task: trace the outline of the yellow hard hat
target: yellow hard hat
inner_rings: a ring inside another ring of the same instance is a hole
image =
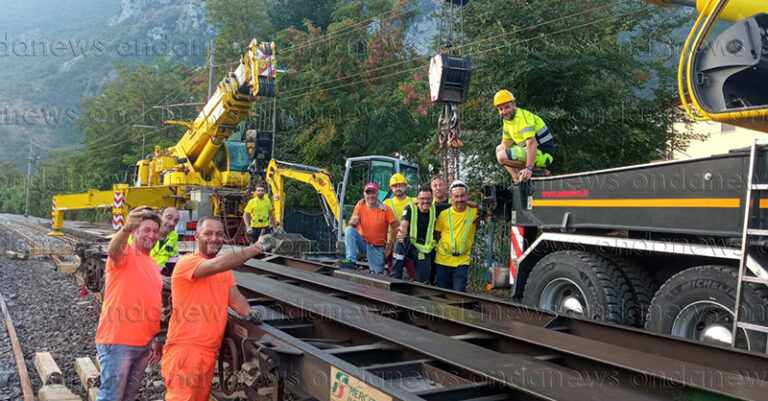
[[[510,91],[503,89],[504,90],[500,90],[495,94],[493,102],[495,108],[496,107],[505,103],[515,101],[515,97]]]
[[[404,184],[408,185],[408,183],[406,179],[403,174],[397,173],[393,175],[392,174],[389,184],[389,186],[393,186],[399,184]]]

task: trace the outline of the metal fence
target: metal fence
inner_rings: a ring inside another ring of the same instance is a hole
[[[284,226],[286,232],[300,234],[313,241],[312,252],[335,252],[336,234],[327,224],[321,209],[314,209],[286,207]]]
[[[484,227],[477,230],[471,252],[471,261],[469,270],[468,287],[474,290],[485,290],[486,286],[489,282],[489,267],[494,264],[502,266],[509,266],[511,248],[509,225],[498,222],[490,221]]]

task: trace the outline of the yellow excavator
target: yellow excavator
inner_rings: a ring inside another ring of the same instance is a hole
[[[682,6],[695,7],[698,11],[698,17],[683,47],[678,68],[678,86],[682,104],[689,116],[695,120],[715,121],[768,133],[768,0],[645,0],[646,2],[665,7],[677,7]],[[714,38],[709,37],[717,20],[728,21],[733,23]]]
[[[388,156],[361,156],[347,158],[345,164],[345,175],[340,185],[335,189],[330,172],[321,168],[271,159],[266,169],[265,180],[269,187],[275,211],[275,219],[281,227],[285,219],[285,207],[286,201],[285,180],[289,179],[308,184],[312,186],[319,198],[324,217],[330,230],[335,231],[337,240],[337,251],[343,249],[343,231],[346,216],[350,214],[351,210],[362,197],[363,186],[369,182],[374,182],[382,189],[389,188],[388,181],[393,174],[400,173],[406,177],[409,183],[409,195],[415,196],[419,185],[419,167],[413,162]],[[379,197],[382,201],[391,195],[391,191],[381,189]]]
[[[180,125],[186,127],[186,132],[176,145],[166,149],[155,148],[154,154],[138,162],[135,185],[115,184],[111,190],[90,190],[86,193],[59,195],[54,196],[52,202],[52,235],[61,235],[64,213],[68,210],[96,208],[113,210],[113,229],[121,228],[128,211],[136,206],[145,205],[155,208],[174,206],[184,213],[183,220],[194,221],[206,216],[219,216],[232,223],[230,229],[239,227],[240,217],[249,196],[246,190],[251,176],[247,169],[251,162],[245,142],[227,141],[241,121],[248,116],[252,104],[262,97],[273,98],[276,94],[276,68],[274,42],[258,42],[254,39],[249,45],[238,66],[223,79],[193,122],[166,121],[166,124]]]

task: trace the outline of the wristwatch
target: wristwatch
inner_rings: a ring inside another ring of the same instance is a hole
[[[535,170],[534,169],[534,167],[532,166],[526,166],[526,170],[527,169],[531,171]]]

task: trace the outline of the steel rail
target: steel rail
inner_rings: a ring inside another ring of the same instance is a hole
[[[310,376],[309,371],[340,371],[364,381],[374,390],[399,400],[418,400],[431,393],[443,392],[437,399],[446,399],[451,392],[467,390],[466,385],[474,385],[483,391],[493,387],[495,399],[580,400],[658,400],[666,398],[636,390],[622,383],[602,382],[569,367],[557,365],[542,354],[536,357],[518,352],[504,353],[474,344],[461,335],[451,336],[387,317],[381,312],[347,300],[296,286],[290,283],[250,273],[235,272],[236,280],[241,288],[250,294],[256,294],[274,300],[279,306],[281,316],[271,328],[263,329],[259,344],[266,345],[284,341],[300,351],[282,351],[285,357],[302,355],[294,361],[303,390],[322,400],[322,390],[333,388],[313,385],[318,375]],[[437,373],[427,380],[435,382],[435,377],[453,375],[458,386],[432,387],[414,379],[411,383],[392,369],[408,367],[411,373],[417,364],[421,370],[426,365],[432,366]],[[279,331],[295,330],[300,321],[308,319],[317,324],[313,329],[327,333],[319,338],[299,338]],[[379,358],[353,362],[361,351],[378,353]],[[409,355],[401,359],[387,355],[392,352]],[[396,380],[386,380],[393,372]],[[481,393],[469,396],[475,399]]]
[[[34,392],[32,388],[22,351],[18,340],[12,320],[3,296],[0,293],[0,306],[6,325],[13,352],[14,357],[17,367],[24,401],[35,401]]]
[[[301,290],[305,300],[291,305],[308,313],[318,313],[307,301],[318,294],[340,298],[360,308],[366,308],[381,316],[391,317],[394,322],[404,321],[410,324],[410,329],[402,329],[417,337],[424,335],[414,325],[428,330],[456,336],[490,351],[503,354],[522,353],[545,359],[551,364],[549,372],[557,372],[559,368],[568,367],[572,371],[556,374],[584,375],[591,371],[600,371],[612,374],[625,385],[641,378],[648,387],[664,387],[663,382],[671,382],[692,389],[744,399],[759,399],[768,389],[764,379],[768,373],[768,359],[761,355],[720,348],[632,329],[585,320],[569,318],[487,298],[417,286],[397,280],[384,280],[368,275],[358,275],[332,269],[326,265],[272,255],[262,260],[250,260],[238,275],[238,285],[261,296],[272,293],[271,301],[283,304]],[[293,289],[275,293],[252,286],[254,277],[277,287],[276,281]],[[497,310],[510,312],[502,319],[489,317],[489,306],[504,306]],[[392,291],[360,284],[360,280],[379,286],[388,286]],[[435,295],[423,295],[429,291],[442,292],[443,299]],[[451,342],[442,341],[438,338],[431,339],[444,347]],[[407,340],[399,346],[409,347]],[[399,292],[410,292],[416,295],[406,295]],[[346,276],[344,280],[331,275]]]
[[[29,237],[23,234],[19,231],[12,227],[4,223],[0,223],[0,227],[2,227],[18,236],[23,240],[32,248],[36,248],[40,245]]]
[[[14,223],[39,232],[43,234],[47,234],[49,230],[46,229],[40,226],[23,222],[17,220],[11,219],[10,221]],[[53,237],[66,243],[73,246],[76,245],[77,241],[71,238],[64,236],[53,236]]]

